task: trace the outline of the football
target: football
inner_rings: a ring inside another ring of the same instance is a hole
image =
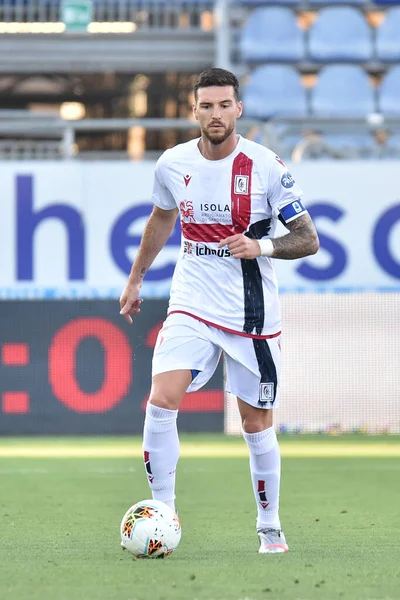
[[[176,550],[181,538],[181,525],[178,516],[174,511],[161,501],[155,500],[143,500],[130,507],[123,517],[120,528],[121,542],[122,549],[129,551],[134,557],[141,558],[164,558]]]

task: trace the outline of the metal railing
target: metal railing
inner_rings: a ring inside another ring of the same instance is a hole
[[[87,150],[80,152],[76,139],[84,134],[89,140],[91,135],[100,133],[127,132],[135,127],[150,131],[192,131],[197,136],[198,126],[197,121],[186,119],[150,119],[85,119],[74,121],[66,121],[53,114],[44,115],[32,113],[28,111],[0,111],[0,159],[61,159],[68,160],[76,158],[97,159],[133,159],[154,158],[162,154],[163,148],[134,154],[129,151],[128,147],[112,151]],[[287,143],[288,139],[301,141],[311,132],[323,138],[327,136],[361,136],[373,138],[377,130],[388,131],[400,140],[400,118],[379,119],[374,121],[366,119],[323,119],[314,117],[309,119],[293,118],[275,118],[265,124],[242,118],[238,122],[238,131],[243,135],[259,142],[286,158],[290,158],[292,150]],[[341,153],[337,158],[364,158],[362,143],[359,149],[355,147]],[[370,155],[374,155],[373,142],[370,146]],[[378,157],[380,148],[376,147]]]
[[[13,160],[17,161],[30,160],[58,160],[63,158],[63,147],[61,143],[57,141],[45,140],[0,140],[0,160]]]
[[[20,114],[12,114],[14,111],[0,111],[0,136],[8,139],[2,141],[3,145],[3,153],[0,146],[0,158],[11,158],[17,156],[30,159],[43,158],[43,150],[46,145],[55,149],[54,156],[46,156],[46,158],[57,158],[70,159],[80,157],[80,153],[76,143],[77,135],[84,133],[89,136],[94,133],[127,132],[133,128],[140,128],[150,131],[163,131],[168,130],[181,131],[198,130],[198,125],[196,121],[187,119],[167,119],[161,118],[129,119],[85,119],[74,121],[67,121],[55,116],[27,115],[28,111],[15,111]],[[87,150],[83,153],[85,158],[149,158],[149,153],[138,154],[132,155],[126,147],[125,152],[120,150],[114,152],[109,150],[102,152],[97,150],[92,152]],[[244,134],[253,126],[254,122],[243,119],[239,122],[238,131]],[[150,152],[152,158],[160,155],[164,149],[158,149]],[[25,143],[26,153],[21,151]]]
[[[135,23],[135,29],[172,29],[176,30],[191,28],[209,29],[213,26],[210,17],[215,3],[211,0],[187,1],[183,0],[121,0],[92,0],[92,22],[123,23]],[[63,17],[62,0],[0,0],[0,23],[62,23]]]

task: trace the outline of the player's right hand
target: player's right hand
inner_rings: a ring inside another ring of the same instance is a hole
[[[125,288],[121,296],[119,301],[120,305],[120,314],[124,317],[127,322],[131,324],[133,322],[132,315],[135,315],[140,312],[140,306],[143,301],[142,299],[138,297],[141,285],[135,286],[137,285],[128,284]]]

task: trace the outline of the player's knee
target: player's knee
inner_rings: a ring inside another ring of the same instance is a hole
[[[179,408],[180,403],[176,398],[172,398],[165,394],[159,391],[150,394],[149,403],[155,406],[169,410],[175,410]]]
[[[272,415],[272,411],[268,410],[259,411],[257,414],[247,416],[242,419],[242,426],[243,430],[247,433],[257,433],[265,430],[272,426],[273,422]]]

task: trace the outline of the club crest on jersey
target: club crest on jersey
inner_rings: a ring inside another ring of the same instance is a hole
[[[260,383],[259,394],[259,402],[262,403],[273,403],[274,399],[274,385],[273,381],[268,383]]]
[[[191,175],[187,174],[183,176],[184,181],[185,183],[186,188],[190,182],[190,181],[192,177]]]
[[[181,201],[179,207],[180,212],[182,221],[187,222],[195,222],[194,214],[194,210],[192,201],[188,201],[184,200],[186,201]]]
[[[211,248],[205,244],[197,243],[199,242],[194,243],[186,240],[184,240],[183,245],[183,254],[195,255],[204,257],[213,256],[220,258],[226,258],[231,257],[231,251],[227,248]]]
[[[292,187],[294,187],[293,186],[295,182],[292,176],[289,172],[287,172],[283,174],[281,178],[281,183],[284,188],[288,189]]]
[[[245,175],[235,175],[234,186],[234,193],[237,194],[241,194],[245,195],[248,194],[249,180],[249,176]]]
[[[185,240],[183,243],[183,250],[184,254],[192,254],[193,252],[194,244],[193,244],[190,242]]]

